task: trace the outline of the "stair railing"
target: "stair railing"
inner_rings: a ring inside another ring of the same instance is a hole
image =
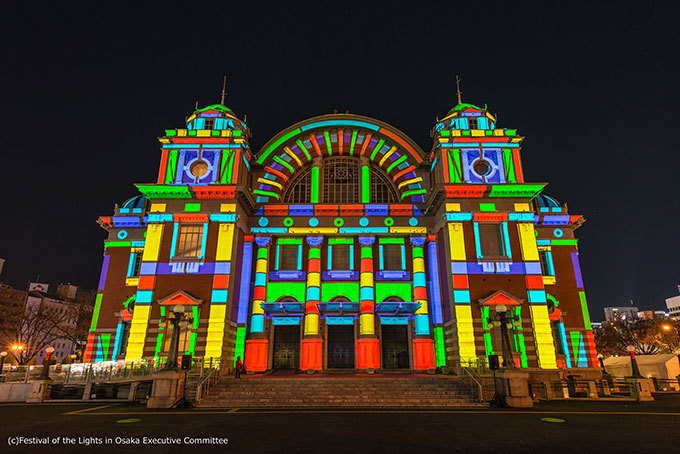
[[[477,395],[479,403],[483,402],[483,389],[481,376],[475,370],[468,367],[461,366],[461,370],[463,371],[465,376],[461,377],[470,382],[470,387],[473,394],[475,386],[477,389]]]
[[[197,386],[196,401],[197,403],[201,401],[203,397],[215,383],[219,380],[220,374],[218,373],[220,369],[212,369],[200,382]]]

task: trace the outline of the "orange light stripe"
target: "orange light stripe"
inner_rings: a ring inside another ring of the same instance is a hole
[[[362,148],[360,152],[360,155],[364,155],[364,154],[371,139],[372,135],[373,134],[369,134],[365,137],[364,142]]]
[[[321,151],[316,139],[314,135],[312,134],[310,134],[310,139],[315,149],[318,156],[321,156]]]

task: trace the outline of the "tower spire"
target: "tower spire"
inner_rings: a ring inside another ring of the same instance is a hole
[[[227,79],[225,74],[223,82],[223,88],[221,94],[221,105],[225,106],[224,105],[226,92],[226,81]]]
[[[462,99],[461,97],[462,93],[460,89],[460,79],[458,75],[456,75],[456,79],[457,91],[458,104],[460,104],[462,103]]]

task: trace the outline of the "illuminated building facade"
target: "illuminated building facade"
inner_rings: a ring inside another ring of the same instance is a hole
[[[423,371],[489,360],[488,356],[501,354],[500,328],[490,322],[495,308],[504,306],[522,320],[509,330],[514,362],[520,367],[549,369],[579,367],[598,367],[574,233],[584,219],[542,192],[546,183],[525,183],[520,154],[522,139],[515,130],[496,128],[496,118],[485,109],[460,102],[432,129],[433,147],[428,154],[401,131],[381,121],[353,114],[329,114],[301,121],[275,135],[255,154],[249,149],[250,130],[231,110],[219,104],[196,110],[186,121],[186,129],[167,130],[161,140],[161,161],[157,182],[136,185],[140,193],[98,221],[109,233],[85,360],[161,358],[168,350],[171,325],[161,321],[172,305],[182,304],[193,320],[180,334],[180,350],[201,357],[219,357],[230,363],[240,355],[249,371],[262,372],[272,369],[328,370],[333,369],[368,370],[403,369]]]

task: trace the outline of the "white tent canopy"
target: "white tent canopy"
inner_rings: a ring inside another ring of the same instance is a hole
[[[656,355],[635,355],[640,372],[643,377],[650,378],[675,379],[680,373],[680,363],[676,354],[660,354]],[[623,356],[621,357],[611,357],[604,359],[604,364],[606,372],[615,377],[626,377],[632,375],[632,370],[631,361],[629,356]]]

